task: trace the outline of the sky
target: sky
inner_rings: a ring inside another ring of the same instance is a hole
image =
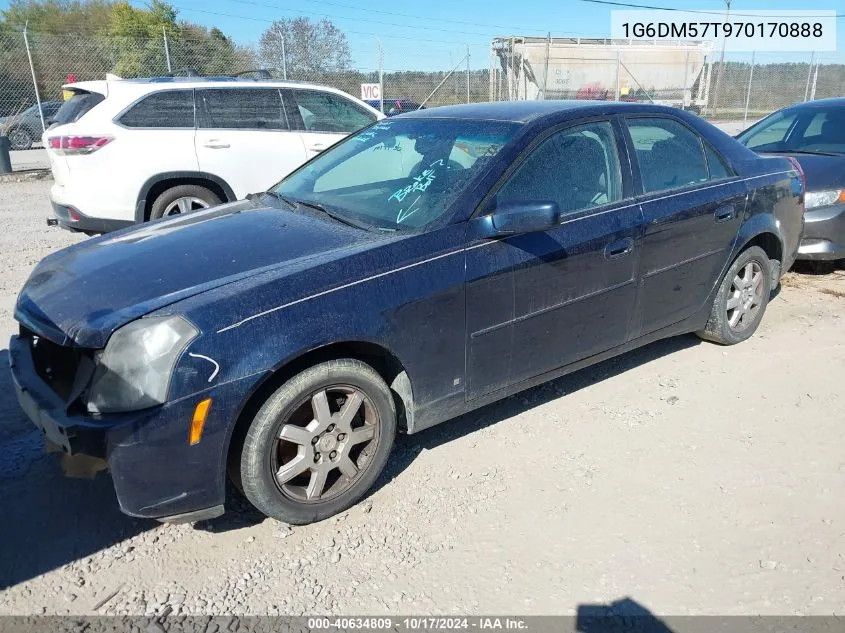
[[[378,41],[383,49],[385,70],[421,69],[446,70],[460,63],[469,49],[471,68],[489,67],[489,48],[492,38],[516,35],[544,36],[549,32],[554,36],[604,37],[610,35],[610,12],[614,7],[589,3],[579,0],[427,0],[417,2],[405,2],[378,0],[171,0],[181,18],[208,26],[217,26],[238,43],[255,43],[266,28],[276,19],[303,16],[318,20],[325,16],[347,34],[355,67],[364,70],[378,69]],[[811,0],[805,4],[784,0],[732,0],[732,13],[746,10],[833,10],[845,14],[845,2],[841,0]],[[724,0],[630,0],[631,2],[653,6],[700,10],[724,10]],[[822,61],[845,61],[845,17],[837,20],[837,53],[823,53]],[[809,61],[810,52],[759,54],[756,59],[776,61]],[[725,59],[749,60],[749,53],[729,53]],[[143,5],[143,0],[129,0],[134,4]],[[1,9],[9,0],[0,0]]]

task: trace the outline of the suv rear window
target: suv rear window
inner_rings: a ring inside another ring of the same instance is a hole
[[[129,128],[195,128],[193,90],[171,90],[151,94],[139,101],[120,117],[119,123]]]
[[[60,125],[77,121],[94,107],[100,103],[105,99],[104,95],[96,92],[90,92],[82,90],[74,90],[73,96],[61,105],[58,110],[51,118],[51,122]]]

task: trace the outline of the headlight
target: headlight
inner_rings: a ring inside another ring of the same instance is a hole
[[[838,190],[831,190],[815,192],[807,192],[805,195],[805,206],[806,210],[834,205],[841,202],[845,202],[845,190],[840,189]]]
[[[178,358],[188,345],[199,333],[195,327],[180,317],[165,317],[143,318],[123,326],[112,335],[98,361],[88,398],[88,409],[92,412],[132,411],[160,404],[166,400],[172,372]]]

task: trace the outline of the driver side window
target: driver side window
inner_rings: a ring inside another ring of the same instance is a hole
[[[569,128],[554,134],[540,144],[517,169],[496,195],[497,203],[520,200],[527,201],[553,200],[557,203],[562,213],[572,212],[621,200],[621,172],[613,130],[610,122],[596,122]]]

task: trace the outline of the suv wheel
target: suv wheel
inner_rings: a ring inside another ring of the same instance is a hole
[[[31,148],[33,143],[33,140],[29,133],[23,128],[17,127],[8,131],[7,136],[9,139],[11,150],[27,150]]]
[[[166,190],[156,198],[151,208],[149,220],[153,220],[161,218],[204,209],[221,204],[220,198],[213,191],[198,185],[179,185]]]
[[[397,429],[394,401],[388,386],[373,368],[359,360],[344,359],[318,364],[296,375],[270,396],[257,413],[244,439],[240,456],[240,483],[244,494],[253,505],[266,515],[291,524],[306,524],[327,518],[346,509],[358,501],[374,483],[387,462]]]
[[[752,336],[761,321],[770,297],[771,287],[771,265],[767,255],[761,248],[754,246],[742,252],[730,267],[724,277],[715,298],[710,317],[703,331],[696,332],[701,338],[724,345],[731,345],[744,341]]]

